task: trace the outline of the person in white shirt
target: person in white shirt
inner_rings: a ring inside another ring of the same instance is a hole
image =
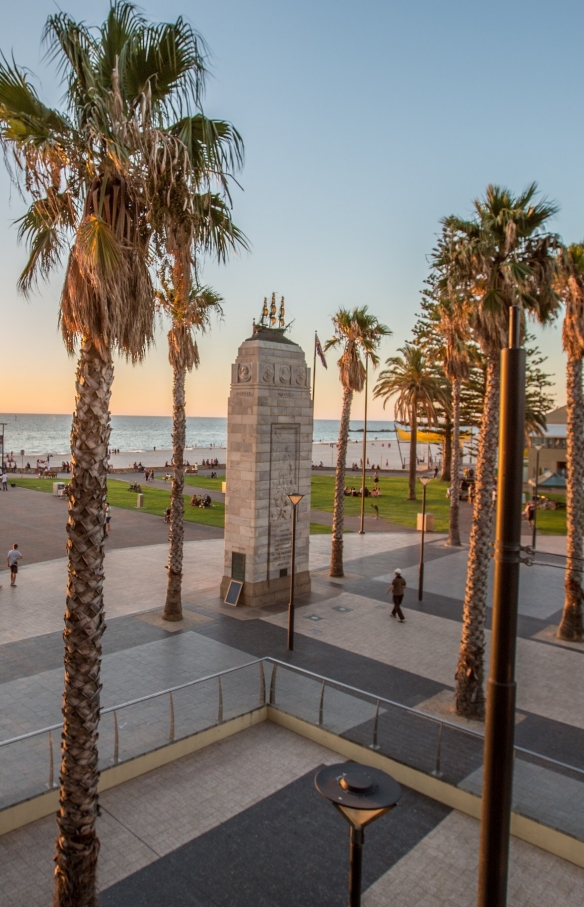
[[[2,482],[2,489],[3,491],[7,491],[8,489],[7,474],[3,469],[2,471],[2,478],[1,476]]]
[[[16,586],[16,578],[18,571],[18,560],[22,558],[22,554],[18,549],[18,544],[14,542],[13,548],[8,553],[7,560],[8,566],[11,572],[11,586]]]

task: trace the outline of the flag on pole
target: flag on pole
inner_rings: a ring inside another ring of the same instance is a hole
[[[325,356],[320,342],[317,334],[315,332],[315,348],[321,362],[325,369],[328,369],[327,364]]]

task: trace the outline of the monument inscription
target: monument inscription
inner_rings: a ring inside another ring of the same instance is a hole
[[[298,472],[300,425],[271,425],[270,460],[270,511],[268,557],[268,576],[270,570],[280,570],[290,566],[291,546],[291,507],[287,494],[297,491],[298,485]]]

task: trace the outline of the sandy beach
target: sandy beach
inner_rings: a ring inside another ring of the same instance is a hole
[[[395,439],[388,441],[376,439],[367,442],[367,467],[390,471],[401,470],[409,454],[409,444],[401,443],[401,452]],[[128,450],[109,455],[112,469],[128,469],[136,463],[148,468],[164,469],[172,462],[172,449],[168,448],[154,449]],[[205,447],[185,447],[184,457],[185,463],[201,465],[203,460],[218,460],[221,467],[225,467],[226,457],[226,447],[221,445],[213,445]],[[315,467],[335,468],[337,459],[337,444],[330,442],[314,442],[312,448],[312,462]],[[348,441],[347,462],[348,471],[354,463],[361,465],[363,442],[361,438]],[[25,454],[24,456],[16,455],[15,460],[17,469],[28,463],[35,469],[38,460],[46,462],[47,454]],[[63,461],[70,458],[69,454],[50,454],[50,467],[58,469]],[[428,456],[428,445],[418,445],[418,457],[426,463]],[[435,465],[440,455],[436,445],[431,445],[430,454],[432,458],[431,465]]]

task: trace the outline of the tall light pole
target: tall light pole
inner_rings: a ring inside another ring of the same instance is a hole
[[[294,589],[295,567],[296,522],[296,514],[297,506],[302,499],[304,495],[292,493],[293,494],[286,494],[292,505],[292,525],[291,548],[291,564],[290,587],[290,596],[288,612],[288,621],[287,650],[292,651],[294,647]]]
[[[540,452],[543,447],[542,443],[537,445],[533,445],[536,452],[535,486],[535,497],[533,518],[532,541],[532,548],[535,552],[536,546],[536,535],[537,531],[536,527],[537,521],[538,487],[539,481],[539,460]]]
[[[507,903],[507,889],[513,770],[516,689],[515,670],[521,539],[521,505],[522,501],[525,401],[525,350],[520,347],[521,311],[518,306],[510,306],[509,347],[501,352],[501,388],[498,479],[490,670],[488,685],[485,734],[479,875],[477,907],[504,907]]]
[[[367,411],[368,389],[368,358],[366,357],[365,392],[364,415],[363,453],[362,458],[362,477],[361,500],[361,504],[360,525],[359,534],[364,534],[364,519],[365,497],[366,466],[367,434]]]
[[[426,502],[426,487],[433,478],[426,476],[424,477],[418,477],[423,486],[422,517],[421,542],[420,551],[419,576],[418,589],[418,601],[422,601],[423,597],[424,563],[424,550],[425,528]]]

